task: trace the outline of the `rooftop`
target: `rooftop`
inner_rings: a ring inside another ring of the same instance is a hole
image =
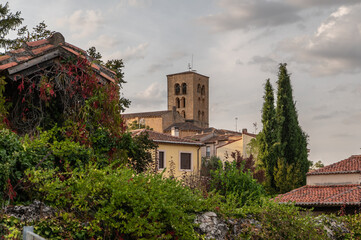
[[[334,174],[355,173],[361,173],[361,155],[352,155],[352,156],[344,160],[335,163],[316,170],[314,170],[311,172],[307,173],[307,175],[313,175]]]
[[[160,117],[164,115],[165,114],[172,112],[172,110],[167,110],[163,111],[159,111],[145,112],[134,113],[122,114],[122,117],[126,119],[129,119],[137,117]]]
[[[175,123],[171,125],[165,129],[163,130],[166,131],[171,131],[172,127],[176,127],[180,130],[185,131],[199,131],[199,132],[203,130],[202,128],[198,127],[191,123],[187,122],[182,122],[178,123]]]
[[[150,136],[148,137],[155,142],[161,143],[178,144],[191,145],[195,145],[200,146],[204,144],[198,142],[187,139],[177,137],[166,134],[153,131],[145,129],[140,129],[132,131],[132,135],[134,136],[146,133]]]
[[[361,205],[361,185],[357,184],[352,184],[350,185],[337,185],[317,186],[313,186],[307,185],[293,190],[287,193],[279,195],[274,199],[277,200],[281,203],[293,202],[297,205],[302,206],[312,205],[313,206],[329,206],[331,205],[336,206],[340,206],[345,204],[350,205]]]
[[[50,37],[49,38],[31,42],[27,42],[19,49],[10,51],[6,53],[2,56],[0,56],[0,72],[5,71],[10,75],[14,74],[34,66],[39,66],[40,63],[46,62],[62,55],[71,55],[83,58],[88,60],[91,66],[96,73],[103,79],[108,81],[115,82],[115,72],[99,64],[90,62],[94,61],[88,55],[85,51],[77,47],[66,42],[62,34],[57,32]],[[18,76],[14,76],[12,80],[17,80]]]

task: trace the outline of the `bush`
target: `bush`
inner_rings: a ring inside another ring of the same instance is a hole
[[[204,209],[202,197],[198,194],[194,194],[189,188],[182,187],[181,183],[175,180],[162,178],[160,174],[137,174],[132,170],[124,168],[114,168],[109,166],[99,170],[94,164],[90,164],[83,170],[79,169],[61,174],[53,170],[33,170],[28,172],[31,181],[37,189],[39,196],[54,206],[58,207],[61,213],[59,216],[57,225],[69,225],[69,221],[76,224],[75,219],[88,228],[87,238],[103,236],[103,239],[115,239],[119,235],[131,239],[143,239],[156,238],[169,239],[176,236],[180,239],[193,239],[197,238],[193,228],[194,213]],[[44,222],[38,233],[46,237]],[[65,237],[73,229],[78,230],[74,227],[63,232],[60,236]]]
[[[214,190],[227,198],[227,196],[230,198],[236,198],[238,203],[236,207],[240,207],[246,204],[255,202],[259,200],[262,195],[263,197],[265,193],[261,184],[260,184],[254,179],[249,171],[245,172],[242,171],[244,166],[237,166],[237,162],[234,161],[230,163],[226,162],[225,168],[220,168],[211,172],[211,190]]]

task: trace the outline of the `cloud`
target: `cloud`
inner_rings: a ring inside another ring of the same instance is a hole
[[[285,2],[288,4],[292,5],[299,8],[321,7],[329,7],[342,4],[344,5],[348,5],[357,3],[360,1],[358,0],[342,0],[344,1],[336,0],[286,0]]]
[[[250,65],[258,65],[262,71],[266,72],[277,73],[278,71],[278,62],[276,61],[270,57],[266,56],[259,56],[257,55],[253,57],[252,58],[248,63]]]
[[[140,107],[143,109],[158,109],[159,107],[160,106],[164,104],[167,98],[167,92],[163,83],[163,85],[157,82],[155,82],[150,85],[143,91],[139,91],[134,97],[130,97],[130,98],[132,102],[132,108],[136,109]]]
[[[200,21],[209,25],[216,31],[222,31],[240,29],[247,30],[255,28],[260,28],[284,25],[300,21],[302,18],[299,16],[297,7],[285,3],[265,0],[220,0],[219,3],[220,7],[224,9],[224,12],[218,14],[206,16],[199,19]]]
[[[311,35],[307,35],[292,39],[283,41],[278,48],[284,52],[291,54],[291,59],[299,63],[304,64],[310,67],[311,73],[317,76],[334,75],[341,73],[358,73],[361,69],[360,60],[361,62],[361,50],[360,46],[361,38],[361,15],[359,14],[361,10],[361,4],[350,7],[344,6],[340,7],[334,12],[323,22],[320,25],[315,33]]]
[[[91,46],[95,46],[96,48],[101,47],[104,49],[113,49],[121,42],[117,38],[106,35],[100,35],[99,37],[94,40],[90,40],[89,43]]]
[[[165,62],[167,63],[159,63],[151,64],[147,71],[149,73],[153,73],[166,68],[174,66],[173,65],[173,64],[169,62]]]
[[[137,46],[133,47],[128,46],[123,52],[118,51],[110,55],[109,58],[118,59],[123,59],[124,63],[126,61],[130,62],[129,61],[140,59],[144,59],[146,54],[146,50],[147,50],[149,44],[147,43],[142,43]]]
[[[152,3],[152,1],[150,0],[122,0],[118,3],[117,8],[120,8],[132,7],[136,8],[142,8],[150,6]]]
[[[100,11],[90,10],[76,10],[72,15],[63,17],[63,18],[57,20],[57,24],[62,27],[66,27],[69,28],[72,33],[74,38],[84,38],[97,31],[104,21],[102,14]]]

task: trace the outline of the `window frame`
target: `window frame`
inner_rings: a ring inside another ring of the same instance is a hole
[[[193,153],[191,152],[180,151],[179,154],[179,171],[186,171],[190,172],[193,171]],[[183,169],[181,168],[182,164],[181,165],[182,159],[182,154],[190,154],[190,169]]]
[[[166,151],[164,150],[157,150],[157,169],[160,170],[164,170],[166,167]],[[159,155],[160,157],[159,153],[162,152],[163,152],[163,168],[160,168],[159,165]]]

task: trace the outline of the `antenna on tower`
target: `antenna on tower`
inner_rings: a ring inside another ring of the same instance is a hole
[[[192,53],[191,62],[192,63],[188,63],[188,70],[191,71],[196,71],[194,70],[193,69],[193,55]]]

